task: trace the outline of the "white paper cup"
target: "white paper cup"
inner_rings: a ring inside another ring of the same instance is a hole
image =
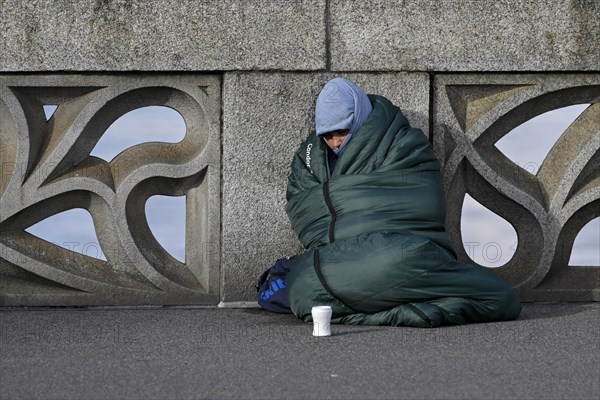
[[[331,335],[331,325],[330,325],[332,313],[332,308],[329,306],[313,306],[311,312],[313,320],[313,336],[318,336],[318,337]]]

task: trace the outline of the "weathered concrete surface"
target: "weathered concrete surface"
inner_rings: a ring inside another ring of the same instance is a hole
[[[346,71],[351,70],[370,71],[393,70],[436,71],[570,71],[597,70],[600,63],[600,49],[598,45],[600,34],[600,2],[595,0],[505,1],[489,0],[467,1],[444,0],[440,1],[423,0],[409,1],[381,0],[365,2],[359,1],[332,0],[330,5],[331,33],[331,66],[333,70]]]
[[[269,314],[258,310],[193,309],[0,311],[0,398],[7,399],[302,399],[598,399],[600,395],[600,303],[542,304],[524,304],[522,316],[517,321],[438,328],[430,330],[414,328],[334,326],[331,338],[312,338],[312,325],[304,324],[293,316]]]
[[[213,1],[178,0],[129,1],[113,0],[60,1],[44,0],[38,1],[0,0],[0,19],[2,27],[0,34],[0,71],[168,71],[283,69],[288,70],[312,70],[325,68],[325,0],[294,1],[260,0],[243,1],[237,0]]]
[[[0,123],[2,145],[10,143],[0,156],[0,306],[31,305],[215,304],[219,302],[220,178],[220,130],[221,78],[213,75],[72,75],[12,75],[0,75]],[[115,120],[132,110],[148,106],[167,106],[180,113],[186,123],[186,135],[180,143],[145,143],[126,149],[109,163],[89,155],[100,138]],[[48,217],[75,208],[86,209],[92,216],[100,247],[106,256],[106,261],[80,254],[49,243],[25,232],[28,227]],[[186,264],[179,262],[163,249],[150,230],[145,213],[145,203],[150,196],[158,195],[187,196],[186,247]],[[43,104],[55,104],[59,107],[48,121],[44,115]]]
[[[314,129],[314,102],[323,85],[335,75],[330,74],[242,73],[227,73],[223,85],[223,127],[222,272],[224,279],[221,298],[225,301],[251,300],[257,298],[253,284],[258,274],[280,257],[300,253],[300,245],[291,229],[285,210],[285,194],[291,159],[300,144]],[[384,95],[404,110],[411,123],[427,132],[429,100],[429,75],[420,73],[375,74],[344,74],[368,92]]]
[[[600,3],[593,0],[553,0],[542,3],[530,0],[504,1],[439,1],[421,0],[406,2],[380,0],[371,2],[332,0],[326,17],[326,0],[284,2],[275,0],[225,1],[164,0],[156,1],[37,1],[1,0],[0,18],[3,28],[0,34],[0,71],[98,71],[297,70],[319,70],[326,69],[328,40],[331,54],[331,68],[340,71],[554,71],[597,70],[600,60],[597,39],[600,35]]]
[[[469,193],[474,199],[511,223],[517,232],[518,242],[516,252],[508,263],[494,270],[520,291],[522,300],[551,301],[600,301],[600,268],[588,266],[567,266],[575,238],[584,225],[600,215],[600,172],[598,161],[600,157],[600,74],[466,74],[454,75],[436,75],[434,87],[434,143],[437,154],[442,162],[447,205],[447,227],[461,260],[469,261],[468,256],[463,248],[460,230],[461,212],[465,194]],[[563,134],[550,151],[536,176],[530,174],[502,154],[494,144],[522,123],[546,112],[574,104],[591,104]]]

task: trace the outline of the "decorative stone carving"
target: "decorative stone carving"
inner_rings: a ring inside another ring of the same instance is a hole
[[[0,305],[104,305],[135,304],[215,304],[219,301],[220,174],[220,78],[215,76],[183,75],[172,76],[152,75],[0,75]],[[186,124],[186,137],[179,143],[146,143],[129,148],[109,163],[89,154],[106,129],[122,115],[137,108],[154,105],[171,107],[181,114]],[[26,228],[50,216],[74,208],[84,208],[92,215],[99,243],[108,261],[104,261],[67,250],[47,242],[25,232]],[[156,240],[149,229],[144,210],[146,199],[157,194],[187,196],[186,239],[186,263],[181,263],[165,251]],[[42,108],[46,103],[59,105],[54,114],[47,122]]]
[[[512,260],[495,270],[520,291],[523,300],[552,300],[577,301],[600,300],[600,268],[587,266],[567,266],[575,238],[582,227],[600,213],[600,74],[503,75],[499,74],[470,75],[436,75],[434,86],[434,121],[433,134],[436,151],[443,164],[443,175],[448,207],[447,226],[461,259],[470,260],[462,246],[460,227],[461,211],[464,197],[467,192],[479,202],[511,223],[517,232],[518,245]],[[503,155],[494,144],[514,128],[526,121],[545,112],[574,104],[591,104],[563,134],[548,154],[536,176],[530,174]]]

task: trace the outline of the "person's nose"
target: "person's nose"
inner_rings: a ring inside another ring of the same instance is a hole
[[[334,147],[337,148],[343,143],[343,137],[339,136],[334,138]]]

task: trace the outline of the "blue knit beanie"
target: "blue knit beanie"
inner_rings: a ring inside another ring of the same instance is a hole
[[[316,132],[317,136],[336,130],[349,130],[348,134],[341,146],[333,152],[339,155],[352,136],[360,127],[373,110],[370,101],[364,91],[353,83],[346,79],[337,77],[327,82],[319,94],[316,104],[315,112]]]

